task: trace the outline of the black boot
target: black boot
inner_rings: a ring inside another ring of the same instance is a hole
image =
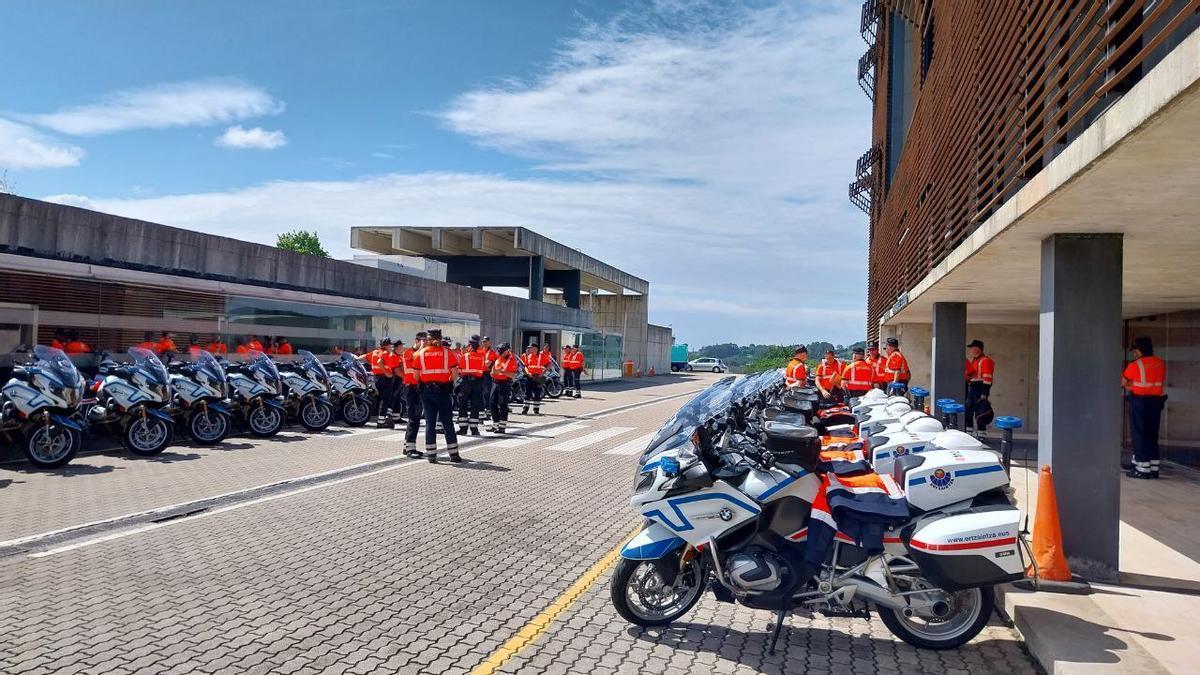
[[[431,454],[427,453],[425,456],[428,462],[434,464],[438,463],[436,452]]]
[[[449,461],[452,463],[459,463],[464,462],[460,455],[456,452],[449,454]]]

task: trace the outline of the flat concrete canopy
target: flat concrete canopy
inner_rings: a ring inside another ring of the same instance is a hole
[[[1120,233],[1124,235],[1122,316],[1128,318],[1200,308],[1200,225],[1200,83],[1200,32],[1192,34],[1095,122],[909,292],[880,322],[886,324],[931,322],[934,302],[966,302],[970,323],[1037,324],[1039,319],[1041,241],[1055,233]]]
[[[485,258],[541,258],[546,271],[567,272],[578,271],[582,292],[603,291],[619,294],[631,293],[646,294],[650,284],[645,280],[625,272],[572,248],[522,227],[446,227],[428,228],[356,226],[351,228],[351,244],[353,248],[383,254],[400,254],[415,255],[438,260],[449,260],[465,256]]]

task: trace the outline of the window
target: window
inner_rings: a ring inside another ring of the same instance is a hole
[[[928,19],[922,40],[921,55],[921,83],[923,86],[934,56],[935,16],[932,12],[927,14]]]
[[[915,104],[914,88],[916,72],[915,67],[916,47],[914,26],[897,11],[893,11],[889,18],[890,26],[888,48],[888,93],[887,156],[885,185],[890,186],[905,144]]]

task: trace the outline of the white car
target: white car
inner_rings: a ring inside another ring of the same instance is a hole
[[[710,371],[714,373],[723,373],[728,371],[728,366],[719,359],[713,358],[700,358],[688,362],[686,369],[688,371]]]

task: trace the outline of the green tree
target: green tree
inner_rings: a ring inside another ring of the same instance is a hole
[[[278,234],[276,247],[286,250],[322,257],[329,258],[330,254],[323,247],[316,231],[296,230]]]

